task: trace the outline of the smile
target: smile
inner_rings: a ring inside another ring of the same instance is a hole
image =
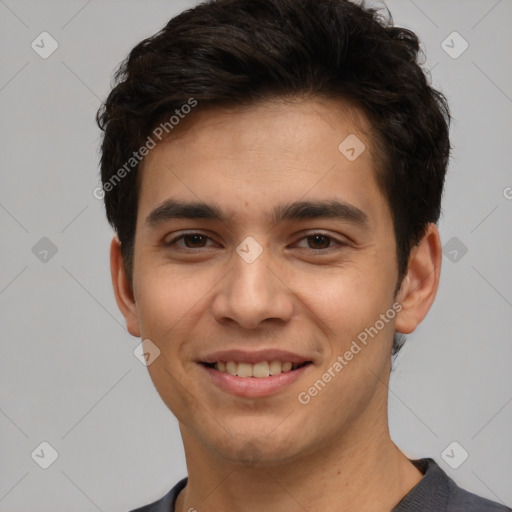
[[[205,363],[199,364],[211,384],[218,389],[233,396],[248,398],[259,398],[271,396],[283,391],[315,366],[311,361],[300,363],[273,361],[264,361],[254,364],[230,361],[220,361],[216,363]]]
[[[311,363],[309,360],[302,363],[296,363],[289,361],[284,362],[277,360],[272,360],[270,361],[262,361],[255,364],[232,361],[219,361],[215,363],[202,363],[208,367],[230,375],[244,378],[248,377],[261,378],[265,378],[287,372],[293,371],[306,365]]]

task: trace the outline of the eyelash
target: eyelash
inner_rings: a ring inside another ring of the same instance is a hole
[[[170,241],[163,243],[164,247],[169,248],[176,244],[180,240],[184,239],[186,237],[198,236],[212,240],[211,237],[199,232],[191,232],[189,233],[184,233],[176,237]],[[340,241],[330,235],[323,233],[319,232],[315,232],[304,236],[299,240],[302,240],[317,236],[321,236],[328,239],[332,242],[335,242],[341,249],[349,244]],[[180,250],[183,252],[188,253],[196,252],[200,249],[206,249],[205,247],[193,248],[182,247]],[[314,252],[319,252],[326,251],[331,252],[332,248],[336,246],[332,246],[327,248],[321,249],[305,249]]]

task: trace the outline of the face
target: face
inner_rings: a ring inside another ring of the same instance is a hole
[[[268,103],[237,110],[211,110],[198,113],[177,136],[156,146],[143,161],[134,254],[133,306],[125,313],[131,333],[155,344],[161,354],[147,367],[154,385],[189,439],[227,461],[240,461],[248,451],[262,462],[271,465],[289,461],[345,438],[347,443],[386,422],[386,388],[397,309],[393,294],[398,276],[393,226],[389,207],[374,178],[375,162],[369,125],[358,112],[331,100],[311,102]],[[220,371],[225,367],[239,376]],[[211,367],[220,360],[220,370]],[[197,203],[188,209],[184,203]]]

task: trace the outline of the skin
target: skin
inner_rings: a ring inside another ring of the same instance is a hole
[[[359,111],[332,99],[260,103],[247,108],[204,110],[183,121],[178,132],[152,149],[143,162],[135,241],[133,287],[125,274],[118,239],[111,241],[111,270],[116,299],[131,335],[151,340],[162,352],[147,368],[160,397],[178,419],[185,450],[189,482],[178,498],[176,510],[206,512],[271,510],[275,512],[356,510],[377,512],[391,510],[423,476],[391,440],[386,412],[393,332],[411,333],[428,313],[438,289],[441,261],[441,242],[436,225],[430,224],[421,242],[411,251],[408,272],[397,298],[393,294],[398,277],[393,225],[389,205],[377,186],[370,125]],[[275,347],[306,355],[315,363],[295,382],[271,397],[249,398],[231,395],[212,384],[197,360],[206,353],[224,349],[252,350]],[[265,215],[274,205],[306,199],[346,201],[368,214],[367,228],[333,219],[295,220],[274,226]],[[403,308],[306,406],[297,400],[298,393],[308,390],[365,329],[377,321],[398,300]],[[169,198],[214,202],[231,215],[229,222],[194,219],[175,219],[152,227],[145,221],[149,213]],[[245,262],[234,249],[249,235],[256,239],[264,251],[252,264]],[[350,133],[365,143],[366,150],[352,163],[337,148]],[[167,248],[164,243],[186,232],[198,232],[210,238],[182,239]],[[320,232],[329,238],[316,241],[307,237]],[[242,457],[243,453],[254,456],[252,464]]]

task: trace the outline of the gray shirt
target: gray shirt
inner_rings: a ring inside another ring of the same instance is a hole
[[[432,458],[410,460],[424,475],[421,481],[406,495],[400,501],[390,512],[512,512],[512,509],[505,506],[481,497],[460,488],[437,464]],[[160,500],[130,512],[175,512],[175,504],[179,493],[186,485],[189,478],[185,478],[180,481]]]

